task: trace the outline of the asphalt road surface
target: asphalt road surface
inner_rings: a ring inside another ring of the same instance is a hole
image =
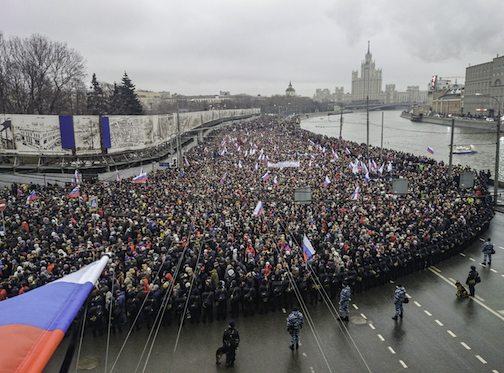
[[[336,318],[337,302],[332,307],[321,303],[309,307],[305,315],[305,324],[301,332],[301,343],[298,351],[289,350],[290,337],[286,330],[286,313],[280,312],[237,318],[235,322],[241,338],[235,366],[231,368],[215,364],[215,351],[220,345],[227,320],[195,325],[188,323],[179,330],[176,323],[160,329],[152,344],[153,336],[145,328],[130,335],[126,341],[127,331],[110,338],[109,344],[106,336],[94,338],[89,330],[85,333],[80,351],[75,353],[70,372],[75,372],[77,363],[92,359],[96,361],[96,367],[86,371],[93,372],[251,372],[403,372],[500,372],[504,373],[504,299],[502,291],[504,280],[504,214],[497,213],[488,230],[481,239],[462,254],[423,271],[399,280],[406,289],[411,302],[405,305],[404,319],[395,321],[390,318],[394,315],[393,295],[396,284],[389,284],[352,296],[350,304],[350,322],[340,323]],[[475,265],[483,281],[476,285],[476,298],[456,298],[455,280],[465,281],[471,265]],[[70,338],[65,337],[43,372],[59,372]],[[491,266],[482,266],[481,245],[489,236],[494,243],[496,251]]]

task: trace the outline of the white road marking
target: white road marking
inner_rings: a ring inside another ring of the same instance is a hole
[[[479,239],[481,242],[485,242],[485,239],[480,237]]]
[[[391,346],[388,346],[388,348],[391,352],[392,354],[396,354],[396,353]]]
[[[471,299],[490,312],[499,318],[504,321],[504,316],[499,314],[498,312],[492,309],[486,305],[481,301],[473,297],[470,297]],[[457,287],[445,277],[438,273],[437,273],[430,268],[429,269],[430,271],[442,279],[450,285],[455,288]]]
[[[305,357],[307,357],[307,354],[303,352],[302,355]]]
[[[428,269],[432,269],[431,268],[440,273],[441,271],[441,270],[434,266],[432,266]]]
[[[474,261],[472,262],[477,261],[473,258],[469,258],[469,260]]]
[[[407,365],[403,362],[405,361],[399,360],[400,364],[404,367],[402,368],[407,368]]]
[[[494,269],[489,269],[493,272],[496,273],[498,272]]]
[[[447,330],[447,333],[451,335],[451,336],[455,338],[456,337],[457,337],[455,333],[454,334],[451,330]]]
[[[432,316],[432,315],[429,311],[425,310],[424,311],[428,316]]]
[[[502,246],[499,247],[499,248],[504,250],[504,247]]]
[[[377,334],[378,338],[382,341],[385,341],[384,337],[380,334]]]
[[[439,326],[443,326],[443,323],[440,321],[436,319],[435,321]]]
[[[314,367],[309,367],[310,371],[310,372],[314,373],[315,372],[313,368]]]
[[[475,298],[477,298],[479,301],[484,302],[485,300],[479,296],[476,295]]]
[[[353,308],[357,310],[358,308],[359,307],[355,304],[352,304],[353,307],[355,307]]]
[[[359,314],[362,315],[360,316],[366,320],[367,320],[367,318],[363,313]]]
[[[477,359],[481,361],[483,364],[487,364],[487,363],[481,356],[477,355],[475,355]]]
[[[459,255],[465,257],[466,255],[464,253],[460,253]]]
[[[448,278],[450,281],[455,282],[457,282],[452,278]]]
[[[414,303],[417,307],[421,307],[421,304],[416,301],[414,301]]]
[[[374,325],[370,323],[371,324],[367,324],[369,325],[371,329],[375,330],[375,329]]]
[[[471,349],[465,342],[461,342],[461,345],[467,349],[467,350],[471,350]]]

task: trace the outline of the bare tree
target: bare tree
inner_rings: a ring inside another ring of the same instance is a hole
[[[0,63],[0,78],[4,84],[4,91],[0,92],[4,101],[4,110],[13,113],[36,114],[58,114],[72,111],[73,102],[78,92],[75,91],[76,87],[82,87],[85,69],[83,57],[76,51],[67,47],[66,43],[53,42],[40,35],[33,35],[28,38],[15,37],[9,40],[0,39],[0,45],[2,57]]]

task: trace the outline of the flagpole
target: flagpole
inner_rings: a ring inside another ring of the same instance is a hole
[[[381,134],[381,138],[380,155],[380,160],[383,161],[383,137],[384,119],[384,113],[382,110],[382,119]]]

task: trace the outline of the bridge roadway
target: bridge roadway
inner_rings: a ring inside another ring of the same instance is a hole
[[[504,340],[504,298],[502,294],[504,279],[504,214],[497,213],[483,239],[490,237],[495,244],[496,253],[491,267],[482,267],[481,240],[476,242],[464,253],[419,273],[400,279],[411,301],[405,307],[404,319],[396,322],[391,319],[394,313],[393,296],[396,284],[391,284],[352,296],[350,307],[350,322],[342,324],[334,319],[324,304],[309,306],[315,335],[306,322],[301,333],[301,344],[299,350],[294,352],[289,349],[289,336],[286,330],[286,314],[279,312],[235,319],[241,336],[241,342],[234,369],[215,365],[214,354],[220,343],[227,321],[215,321],[211,324],[184,325],[176,346],[178,329],[176,325],[161,329],[154,346],[145,372],[290,372],[434,372],[504,372],[504,360],[502,356],[502,347]],[[80,358],[98,357],[99,363],[93,372],[108,372],[120,350],[126,333],[111,337],[107,371],[105,367],[106,337],[93,338],[88,329],[84,338]],[[148,335],[144,327],[140,332],[134,332],[125,346],[113,372],[142,372],[146,355],[137,369]],[[456,299],[454,281],[458,279],[464,283],[471,264],[476,266],[483,281],[476,286],[476,297],[472,299]],[[45,373],[58,371],[70,338],[65,338],[45,369]],[[70,371],[75,371],[76,356]]]

